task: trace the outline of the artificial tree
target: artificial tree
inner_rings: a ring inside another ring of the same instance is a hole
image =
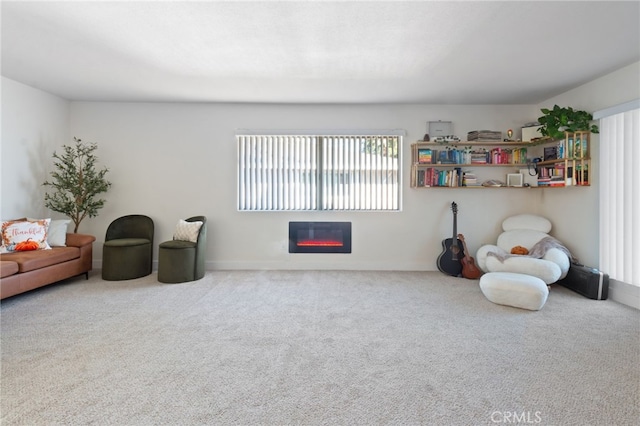
[[[112,184],[104,178],[109,169],[105,168],[98,171],[96,167],[97,158],[94,152],[97,148],[96,143],[84,144],[81,139],[74,137],[75,146],[62,145],[64,153],[60,155],[54,152],[53,156],[55,169],[51,174],[52,181],[44,181],[43,185],[53,188],[54,192],[45,194],[45,206],[54,211],[62,213],[70,217],[74,224],[74,233],[78,232],[79,225],[86,216],[95,217],[105,203],[104,199],[96,199],[97,195],[106,192]]]

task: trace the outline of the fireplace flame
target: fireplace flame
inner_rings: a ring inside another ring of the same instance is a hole
[[[342,247],[343,245],[342,241],[328,240],[302,240],[297,242],[297,246],[304,247]]]

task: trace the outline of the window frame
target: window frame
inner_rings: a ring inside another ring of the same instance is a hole
[[[372,132],[353,131],[349,132],[288,132],[240,131],[236,134],[237,154],[237,187],[236,206],[238,211],[348,211],[397,212],[402,210],[402,167],[404,131],[387,130]]]

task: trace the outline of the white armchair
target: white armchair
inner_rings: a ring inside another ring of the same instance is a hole
[[[510,272],[534,276],[540,278],[547,284],[551,284],[565,277],[569,269],[571,256],[567,249],[549,235],[552,226],[550,221],[544,217],[528,214],[522,214],[507,218],[502,222],[503,233],[499,235],[496,245],[485,245],[479,248],[476,255],[476,261],[479,268],[485,272]],[[527,255],[511,255],[511,249],[517,246],[521,246],[531,252]]]

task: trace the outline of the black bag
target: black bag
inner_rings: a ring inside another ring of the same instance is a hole
[[[563,279],[558,281],[559,284],[576,292],[590,299],[597,300],[606,300],[608,296],[609,278],[608,274],[605,274],[597,269],[588,267],[578,263],[571,263],[567,276]]]

